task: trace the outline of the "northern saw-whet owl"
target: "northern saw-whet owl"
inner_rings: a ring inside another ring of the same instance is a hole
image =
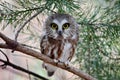
[[[75,52],[75,50],[78,40],[78,25],[72,16],[71,16],[67,14],[61,14],[55,13],[57,14],[54,14],[48,17],[45,22],[44,27],[44,34],[41,40],[40,46],[41,48],[41,53],[46,55],[55,60],[57,60],[64,63],[68,64],[71,60]],[[52,76],[56,70],[58,68],[54,66],[53,65],[42,62],[44,63],[42,65],[47,71],[48,76]]]

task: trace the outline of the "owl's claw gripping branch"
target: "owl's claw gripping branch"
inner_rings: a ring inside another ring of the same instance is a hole
[[[69,68],[70,64],[68,61],[64,62],[63,62],[60,60],[54,59],[54,61],[56,64],[57,66],[58,63],[62,63],[67,69]]]
[[[53,59],[55,63],[58,63],[59,61],[57,59]]]
[[[53,60],[56,64],[57,66],[58,64],[58,60],[57,59],[53,59]]]
[[[67,69],[68,68],[70,67],[70,62],[67,61],[64,63]]]
[[[60,62],[63,63],[66,68],[69,69],[70,67],[70,66],[69,62]]]

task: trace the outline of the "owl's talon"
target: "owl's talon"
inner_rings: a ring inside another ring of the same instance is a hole
[[[55,64],[57,65],[59,61],[56,59],[54,59]]]
[[[67,60],[65,63],[66,66],[69,66],[70,64]]]
[[[54,59],[54,62],[56,63],[60,62],[56,59]]]
[[[67,70],[68,69],[71,68],[69,66],[65,66]]]
[[[68,62],[67,60],[65,63],[64,61],[65,67],[69,68],[70,64],[69,60]]]
[[[58,62],[63,63],[61,60],[58,60]]]

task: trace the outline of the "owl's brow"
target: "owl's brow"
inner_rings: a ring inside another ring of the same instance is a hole
[[[55,20],[54,18],[53,23],[55,23],[60,26],[61,26],[65,23],[67,23],[69,22],[65,19],[63,19],[60,21],[56,19]]]
[[[57,19],[54,19],[53,22],[54,23],[58,25],[59,26],[59,30],[62,30],[63,23],[64,24],[69,22],[65,19],[62,19],[61,21]]]

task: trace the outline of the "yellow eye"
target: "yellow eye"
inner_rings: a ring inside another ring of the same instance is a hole
[[[63,24],[62,28],[63,26],[63,29],[68,29],[70,25],[69,23],[64,23],[66,24]]]
[[[57,24],[53,23],[51,25],[52,30],[53,29],[58,29],[58,28]]]

